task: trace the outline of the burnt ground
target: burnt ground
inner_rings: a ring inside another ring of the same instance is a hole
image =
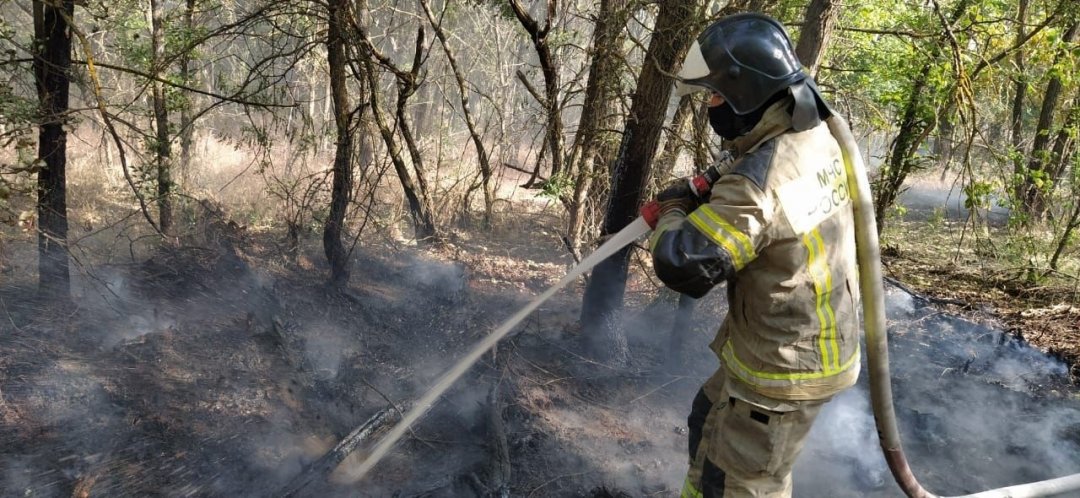
[[[1050,255],[1055,251],[1059,233],[1045,226],[1024,228],[1009,226],[1009,212],[994,197],[990,207],[973,213],[986,224],[972,224],[958,181],[949,182],[936,174],[913,177],[900,198],[905,214],[890,218],[883,234],[883,262],[886,274],[950,311],[977,321],[990,321],[1035,346],[1074,365],[1080,364],[1080,249],[1074,246],[1062,252],[1058,270],[1049,270]],[[1074,367],[1073,376],[1080,376],[1080,368]]]
[[[30,281],[8,280],[0,288],[0,496],[273,496],[350,431],[384,408],[418,398],[465,350],[565,272],[569,260],[540,220],[486,237],[458,237],[433,250],[375,243],[356,252],[351,289],[343,293],[324,289],[317,247],[297,265],[286,264],[257,235],[233,246],[161,252],[131,263],[98,266],[78,276],[76,303],[67,307],[36,302]],[[627,340],[595,352],[576,327],[581,286],[563,291],[534,314],[455,385],[366,480],[354,483],[349,474],[365,451],[362,446],[329,477],[303,489],[302,496],[477,496],[493,481],[492,462],[499,439],[508,446],[510,496],[677,496],[685,468],[685,417],[696,389],[717,365],[705,348],[724,310],[720,291],[701,300],[683,356],[666,362],[674,306],[640,273],[630,284],[626,313],[613,323]],[[953,315],[893,287],[888,296],[895,393],[906,446],[917,475],[935,492],[960,493],[1080,472],[1080,389],[1071,383],[1067,366],[992,326]],[[797,497],[898,496],[880,455],[867,400],[865,371],[859,386],[826,405],[796,470]],[[494,413],[504,422],[503,439],[493,436]],[[493,409],[487,395],[498,384],[498,409]]]

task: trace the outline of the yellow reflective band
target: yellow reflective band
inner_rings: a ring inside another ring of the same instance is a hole
[[[792,381],[820,379],[838,375],[846,371],[854,365],[860,356],[860,348],[857,344],[850,358],[843,363],[838,370],[827,372],[823,371],[778,373],[757,371],[750,368],[737,357],[729,340],[725,345],[722,356],[729,370],[742,380],[753,385],[766,386],[785,385]]]
[[[823,309],[821,299],[822,295],[821,288],[821,269],[817,263],[822,257],[815,253],[819,250],[809,232],[805,235],[802,235],[802,245],[806,245],[807,249],[807,272],[810,273],[810,279],[813,283],[814,305],[814,310],[818,315],[818,323],[821,325],[818,333],[818,348],[821,352],[821,364],[823,371],[829,372],[828,351],[826,334],[827,328],[826,324],[827,318]]]
[[[680,495],[680,498],[703,498],[703,493],[696,488],[691,482],[689,477],[687,477]]]
[[[748,260],[752,260],[756,256],[753,245],[749,237],[725,220],[708,205],[703,205],[697,211],[704,213],[708,218],[718,225],[729,235],[733,237],[740,246]]]
[[[688,219],[694,226],[713,241],[724,248],[730,255],[736,270],[740,270],[756,257],[748,237],[729,224],[705,206],[703,206],[691,214]]]
[[[819,229],[815,228],[812,233],[820,248],[821,262],[825,276],[825,294],[823,299],[826,306],[825,310],[829,320],[829,336],[828,341],[832,351],[833,368],[839,369],[839,357],[840,353],[837,338],[837,324],[834,310],[831,304],[831,294],[833,286],[831,271],[828,265],[828,261],[826,247]]]
[[[650,253],[654,251],[656,246],[663,234],[673,228],[680,227],[684,218],[685,214],[682,210],[675,210],[674,212],[677,216],[668,216],[662,217],[653,231],[649,238],[649,249]]]
[[[815,294],[815,310],[819,320],[820,328],[818,338],[822,369],[825,373],[831,371],[832,365],[829,359],[828,315],[825,309],[823,298],[826,292],[824,283],[822,263],[825,259],[823,252],[817,245],[813,234],[819,231],[815,227],[813,231],[803,236],[803,242],[808,252],[807,270],[813,283]]]
[[[728,252],[732,259],[735,269],[739,270],[745,266],[746,262],[742,258],[740,252],[732,242],[719,234],[695,212],[688,219],[691,224],[713,241],[724,248]]]

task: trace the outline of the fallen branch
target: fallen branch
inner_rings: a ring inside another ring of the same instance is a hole
[[[303,489],[315,481],[323,482],[330,473],[369,436],[379,429],[396,421],[399,413],[391,407],[381,410],[351,432],[332,449],[306,468],[289,482],[278,495],[283,498],[298,496]]]
[[[504,422],[502,418],[502,409],[499,399],[499,382],[495,381],[488,398],[490,414],[490,425],[489,436],[491,443],[491,458],[489,472],[489,488],[491,495],[503,498],[509,497],[509,486],[511,471],[508,446]]]
[[[528,174],[532,175],[534,172],[512,164],[504,162],[503,165],[505,167],[519,172]],[[548,179],[538,175],[535,179],[542,184],[547,183]],[[535,188],[529,185],[528,187],[522,186],[528,188]]]

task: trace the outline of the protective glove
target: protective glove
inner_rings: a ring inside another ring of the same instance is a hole
[[[701,201],[697,195],[692,189],[689,179],[680,179],[659,192],[656,198],[661,206],[660,212],[661,216],[672,210],[678,209],[687,214],[700,205]]]
[[[641,208],[640,213],[651,228],[655,229],[660,218],[667,214],[677,210],[685,214],[690,213],[704,201],[695,193],[688,178],[677,180],[659,192],[655,199],[646,204]]]

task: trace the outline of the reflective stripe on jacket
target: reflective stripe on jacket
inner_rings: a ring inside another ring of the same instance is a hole
[[[854,384],[859,373],[859,337],[856,308],[858,297],[852,210],[840,149],[824,124],[804,132],[790,132],[784,102],[769,110],[748,138],[754,140],[750,149],[713,187],[711,201],[683,218],[678,213],[662,217],[651,241],[657,275],[675,290],[699,296],[721,280],[729,283],[729,312],[711,346],[732,376],[764,396],[790,400],[827,398]]]

